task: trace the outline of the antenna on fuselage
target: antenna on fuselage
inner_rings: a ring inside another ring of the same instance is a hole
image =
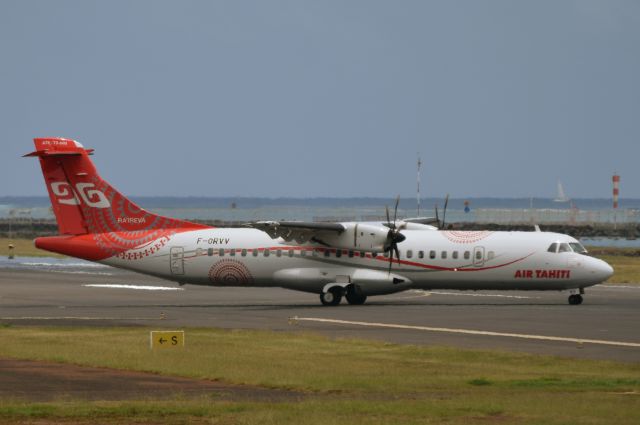
[[[421,161],[420,154],[418,151],[417,156],[417,199],[416,197],[417,203],[417,217],[420,217],[421,201],[420,191],[421,169],[422,162]]]

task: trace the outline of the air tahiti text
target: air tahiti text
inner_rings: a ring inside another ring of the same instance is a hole
[[[217,237],[211,238],[199,238],[201,237],[197,238],[197,244],[219,245],[225,245],[229,244],[230,240],[230,238]]]
[[[514,278],[533,279],[569,279],[571,270],[548,270],[541,269],[537,270],[517,270],[515,273]]]

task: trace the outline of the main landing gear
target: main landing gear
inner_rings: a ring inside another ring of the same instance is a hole
[[[340,304],[343,296],[344,296],[350,305],[361,305],[365,303],[367,299],[367,296],[363,294],[357,287],[352,284],[344,288],[337,286],[333,286],[325,293],[320,294],[321,303],[326,306],[336,306]]]
[[[346,298],[349,304],[354,305],[361,305],[366,302],[367,296],[362,293],[355,285],[351,285],[347,287]]]
[[[320,299],[322,304],[326,306],[337,306],[341,302],[343,295],[344,289],[339,286],[335,286],[330,288],[327,292],[320,294]]]

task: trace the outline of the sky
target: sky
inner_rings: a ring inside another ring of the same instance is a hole
[[[102,176],[125,194],[138,196],[381,197],[415,197],[417,153],[422,157],[422,196],[485,197],[555,197],[558,179],[570,198],[610,198],[612,173],[621,174],[621,197],[640,198],[640,2],[631,0],[449,1],[404,0],[240,1],[62,1],[1,0],[0,11],[0,196],[47,195],[37,161],[20,156],[33,150],[33,137],[69,137],[96,151],[93,159]]]

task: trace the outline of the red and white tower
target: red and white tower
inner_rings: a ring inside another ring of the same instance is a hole
[[[612,178],[613,184],[613,208],[616,209],[618,208],[619,194],[619,190],[620,176],[615,173]]]

